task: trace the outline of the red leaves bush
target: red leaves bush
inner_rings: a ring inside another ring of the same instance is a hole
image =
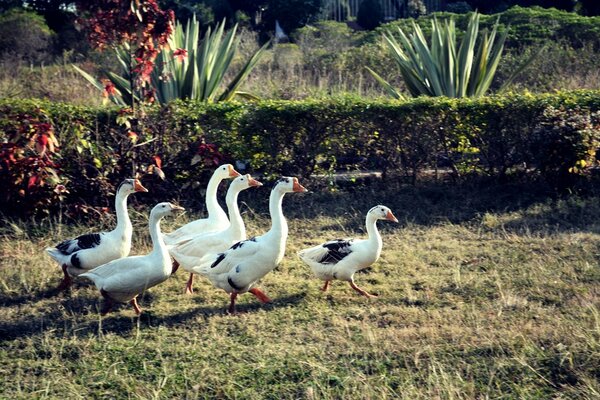
[[[66,193],[64,187],[65,179],[60,176],[60,170],[56,151],[58,146],[53,127],[45,111],[38,108],[33,110],[29,113],[13,112],[9,107],[5,106],[0,110],[1,123],[6,139],[0,145],[0,186],[2,190],[0,194],[0,202],[7,213],[20,215],[47,214],[54,203],[58,203]]]

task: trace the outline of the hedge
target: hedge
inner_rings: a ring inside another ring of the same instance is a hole
[[[385,100],[375,101],[353,98],[317,100],[211,104],[176,102],[161,109],[153,108],[135,118],[116,109],[81,107],[35,100],[0,100],[0,206],[4,212],[19,215],[46,213],[59,206],[76,215],[92,206],[110,206],[109,194],[123,178],[139,173],[153,194],[143,197],[150,202],[165,198],[198,199],[198,187],[204,186],[215,164],[237,161],[240,169],[268,178],[284,174],[309,179],[317,173],[329,173],[343,168],[379,169],[388,180],[408,177],[414,183],[424,172],[442,170],[455,179],[469,174],[503,177],[513,174],[546,179],[556,185],[568,185],[576,176],[588,173],[594,165],[600,136],[600,91],[575,91],[544,95],[512,94],[473,99],[420,98],[404,102]],[[44,134],[56,136],[58,147],[41,155]],[[160,171],[166,175],[165,182],[158,177]]]

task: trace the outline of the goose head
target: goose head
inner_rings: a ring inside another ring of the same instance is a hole
[[[150,218],[161,218],[165,216],[171,215],[177,212],[181,212],[185,210],[183,207],[167,202],[161,202],[156,205],[151,211]]]
[[[230,190],[236,191],[238,192],[247,189],[251,187],[259,187],[263,185],[262,183],[252,178],[250,174],[241,175],[233,180],[230,186]]]
[[[273,191],[279,191],[283,193],[300,192],[305,192],[308,190],[301,185],[296,177],[281,177],[277,182],[273,188]]]
[[[126,179],[122,181],[117,190],[117,194],[127,195],[132,194],[136,192],[149,192],[141,183],[138,179]]]
[[[236,171],[232,164],[224,164],[220,166],[214,171],[213,175],[221,179],[228,179],[238,177],[240,176],[240,172]]]
[[[397,218],[393,215],[392,211],[387,207],[382,205],[378,205],[374,207],[368,212],[368,214],[376,219],[382,219],[392,221],[397,223],[398,222]]]

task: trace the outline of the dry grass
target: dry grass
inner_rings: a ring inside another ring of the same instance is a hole
[[[140,303],[144,311],[140,319],[125,305],[106,317],[98,316],[99,297],[93,287],[80,284],[68,295],[51,296],[61,276],[58,267],[42,252],[45,246],[89,228],[46,225],[28,233],[28,224],[5,225],[0,243],[0,372],[0,398],[293,398],[314,399],[349,398],[464,399],[487,398],[591,399],[600,397],[600,316],[599,225],[599,197],[552,200],[506,187],[467,195],[445,189],[404,189],[375,195],[368,191],[290,195],[283,201],[290,227],[286,258],[277,270],[266,276],[260,285],[275,301],[265,307],[250,295],[241,295],[238,316],[225,315],[227,296],[200,279],[194,296],[182,295],[186,276],[181,272],[143,296]],[[379,223],[385,241],[382,257],[373,268],[357,277],[357,283],[380,296],[376,299],[361,298],[345,284],[337,281],[326,295],[294,253],[302,248],[336,236],[362,236],[365,204],[387,203],[400,218],[401,224]],[[263,198],[256,197],[244,206],[249,234],[261,233],[268,225]],[[135,253],[149,249],[142,214],[136,216]],[[165,228],[184,222],[167,220]],[[446,193],[440,205],[437,195]]]

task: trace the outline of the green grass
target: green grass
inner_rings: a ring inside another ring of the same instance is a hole
[[[239,296],[239,315],[225,315],[228,297],[199,278],[194,296],[183,295],[186,273],[179,272],[162,285],[152,289],[139,300],[144,314],[139,319],[127,305],[104,317],[99,317],[100,297],[91,285],[79,284],[67,295],[51,296],[62,274],[42,249],[63,238],[86,231],[89,227],[14,222],[3,226],[0,245],[0,398],[131,398],[374,399],[395,398],[418,399],[594,399],[600,397],[600,267],[600,196],[548,197],[533,185],[450,188],[443,185],[380,190],[371,189],[287,195],[283,205],[291,230],[283,263],[259,285],[275,302],[264,307],[250,294]],[[335,281],[327,294],[319,290],[322,284],[294,254],[300,249],[335,237],[364,236],[364,212],[377,203],[389,205],[400,220],[399,225],[380,221],[384,247],[381,259],[369,270],[355,277],[358,285],[380,296],[375,299],[362,298],[345,283]],[[267,229],[266,197],[255,194],[243,207],[249,236]],[[135,214],[134,254],[146,252],[149,245],[145,227],[145,213]],[[184,222],[190,215],[164,224],[166,230]]]

